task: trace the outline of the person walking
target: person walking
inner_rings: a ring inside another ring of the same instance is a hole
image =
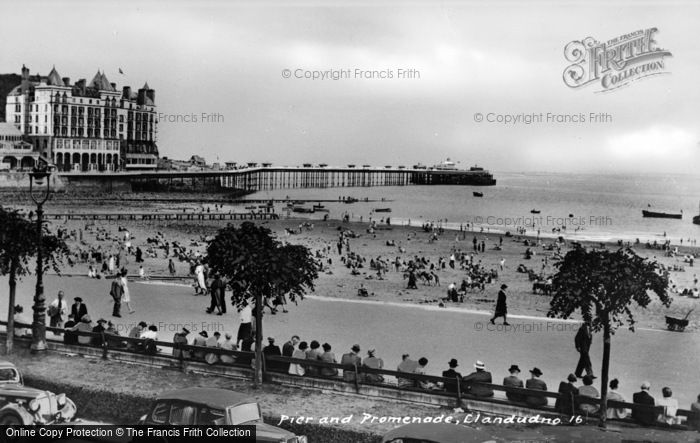
[[[252,321],[253,317],[252,307],[250,303],[246,301],[243,307],[239,308],[239,315],[241,322],[237,335],[237,345],[240,346],[242,341],[253,333]]]
[[[174,263],[172,259],[173,258],[170,258],[168,264],[168,269],[171,276],[175,276],[176,272],[175,264]]]
[[[121,282],[121,278],[117,277],[112,281],[109,295],[113,298],[114,303],[112,316],[120,318],[121,316],[120,312],[123,294],[124,291]]]
[[[578,353],[579,351],[580,357],[574,374],[581,379],[584,368],[587,374],[594,378],[592,365],[589,354],[589,350],[592,342],[592,336],[587,322],[584,322],[579,329],[575,337],[575,346]]]
[[[121,284],[123,289],[122,294],[122,302],[126,304],[126,305],[129,310],[129,314],[132,314],[136,311],[131,308],[130,302],[130,292],[128,286],[127,271],[126,269],[122,269],[120,280],[121,280]]]
[[[222,292],[225,288],[224,284],[219,274],[215,273],[213,281],[210,286],[210,297],[211,299],[209,308],[205,309],[207,313],[212,313],[216,310],[218,310],[218,315],[222,315],[225,311],[224,296]],[[223,312],[221,311],[223,306]]]
[[[499,317],[503,317],[503,325],[509,326],[509,323],[507,321],[507,297],[505,291],[508,287],[506,284],[502,284],[499,291],[495,309],[494,316],[490,320],[490,324],[495,324],[495,319]]]

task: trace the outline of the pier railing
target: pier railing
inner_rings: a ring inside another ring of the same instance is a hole
[[[228,220],[274,220],[279,218],[278,213],[268,212],[228,213],[163,213],[159,212],[141,213],[52,213],[43,215],[45,218],[51,220],[84,220],[133,221],[166,221],[170,220],[177,221],[197,220],[201,221]]]

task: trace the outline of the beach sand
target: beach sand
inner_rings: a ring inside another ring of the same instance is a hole
[[[306,245],[313,251],[323,250],[326,272],[320,272],[316,285],[315,295],[324,297],[358,299],[357,291],[363,285],[370,294],[368,300],[383,302],[437,305],[446,295],[448,285],[453,281],[459,287],[465,272],[448,267],[436,270],[441,286],[426,285],[419,281],[417,290],[407,290],[403,273],[393,271],[393,267],[380,279],[369,267],[370,259],[380,257],[390,263],[397,257],[407,261],[415,256],[424,257],[437,264],[440,257],[448,260],[453,250],[473,253],[472,238],[486,242],[485,252],[474,252],[476,261],[480,261],[486,269],[498,269],[498,280],[488,284],[483,292],[477,291],[468,293],[463,303],[445,303],[452,308],[486,311],[493,311],[497,291],[502,283],[508,284],[508,309],[510,314],[545,317],[552,297],[533,294],[532,285],[527,274],[516,272],[519,264],[548,275],[556,271],[554,253],[541,246],[530,246],[535,254],[530,260],[524,258],[524,240],[537,241],[531,236],[507,237],[492,233],[445,231],[433,242],[428,241],[430,234],[420,228],[380,224],[373,235],[368,233],[369,223],[280,218],[280,220],[259,222],[270,229],[282,241]],[[176,241],[190,249],[204,253],[206,246],[205,238],[216,233],[227,222],[203,221],[152,222],[134,221],[94,221],[94,227],[104,228],[114,238],[119,237],[118,227],[128,228],[133,238],[131,246],[139,246],[145,251],[147,237],[152,237],[159,231],[170,242]],[[673,294],[673,303],[669,309],[655,299],[646,309],[632,308],[639,328],[665,329],[665,315],[681,318],[700,303],[698,299]],[[671,278],[680,288],[692,287],[696,268],[683,262],[683,254],[699,252],[697,248],[681,247],[679,256],[668,258],[662,250],[648,249],[642,244],[634,248],[640,255],[657,260],[667,266],[677,265],[686,269],[681,272],[671,272]],[[366,259],[365,265],[356,276],[342,263],[336,249],[339,229],[350,229],[358,235],[350,240],[350,249]],[[158,250],[158,258],[145,258],[144,266],[147,276],[167,275],[167,261],[162,250]],[[202,210],[203,205],[188,203],[169,204],[144,203],[136,212],[143,212],[144,207],[156,211]],[[118,240],[96,242],[94,232],[84,231],[85,244],[101,244],[103,249],[117,252]],[[52,222],[52,230],[60,227],[68,231],[86,228],[86,221],[71,220]],[[72,268],[65,267],[64,273],[87,275],[87,264],[78,264]],[[188,276],[190,266],[176,260],[177,275]],[[123,212],[123,207],[104,205],[99,207],[99,212]],[[131,255],[127,268],[132,276],[138,274],[138,266]],[[313,223],[313,228],[302,228],[298,234],[287,235],[286,230],[298,230],[302,223]],[[699,323],[691,313],[688,330],[697,330]],[[90,207],[77,207],[73,212],[89,212]],[[495,250],[499,237],[503,237],[502,250]],[[541,245],[551,244],[553,239],[541,239]],[[68,241],[72,248],[80,247],[78,242]],[[499,262],[505,258],[504,270],[500,270]],[[607,248],[616,249],[618,244],[607,244]],[[48,212],[62,212],[55,207]],[[568,242],[563,254],[572,246]],[[387,242],[392,242],[397,246],[387,246]],[[545,256],[548,264],[543,267]],[[326,263],[329,257],[333,264]]]

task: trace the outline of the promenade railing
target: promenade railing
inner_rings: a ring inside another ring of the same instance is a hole
[[[553,406],[562,395],[556,392],[510,387],[491,383],[467,382],[458,377],[450,378],[423,374],[371,368],[360,365],[348,365],[308,359],[300,359],[263,353],[263,380],[270,382],[274,374],[348,384],[359,394],[366,387],[372,387],[425,394],[454,399],[454,407],[462,407],[465,401],[476,401],[490,403],[495,405],[525,408],[551,415],[563,416],[562,420],[575,424],[598,419],[598,412],[587,413],[579,407],[585,404],[601,407],[601,399],[578,395],[566,398],[567,410],[557,409]],[[100,349],[102,358],[107,359],[110,354],[119,353],[137,354],[157,357],[172,361],[171,365],[184,370],[189,362],[253,370],[256,353],[248,351],[227,350],[219,347],[199,346],[117,335],[106,332],[69,331],[63,328],[46,327],[47,331],[53,333],[55,337],[47,336],[47,343],[61,343],[75,348]],[[652,417],[658,417],[665,413],[665,407],[608,400],[608,408],[623,409]],[[700,416],[684,409],[678,409],[675,417],[683,417],[687,425],[669,425],[656,421],[644,425],[681,429],[694,428],[700,424]],[[289,374],[289,367],[294,364],[304,368],[304,376]],[[635,423],[630,414],[624,419],[608,418],[613,421]],[[31,328],[31,324],[15,323],[17,329]],[[536,404],[526,400],[533,399],[547,399]],[[486,396],[474,393],[494,391],[492,395]],[[7,322],[0,320],[0,326],[7,327]]]

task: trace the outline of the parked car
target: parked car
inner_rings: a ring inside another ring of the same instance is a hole
[[[152,406],[149,413],[141,417],[139,424],[158,425],[254,425],[256,429],[256,442],[307,443],[307,438],[303,436],[296,436],[292,433],[283,429],[264,423],[259,405],[255,400],[246,394],[224,389],[195,387],[165,392],[158,396]]]
[[[12,362],[0,361],[0,425],[44,425],[70,422],[74,420],[77,410],[75,404],[63,394],[55,394],[51,392],[24,386],[21,374]]]
[[[409,424],[395,428],[383,436],[382,443],[488,443],[499,441],[488,433],[457,424],[433,423],[427,423],[419,424]]]

